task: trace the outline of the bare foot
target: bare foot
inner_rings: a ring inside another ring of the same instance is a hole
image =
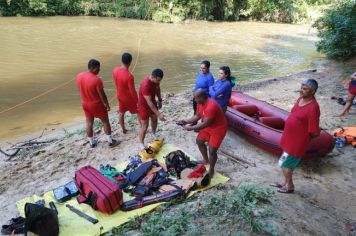
[[[342,114],[344,113],[338,115],[334,115],[334,117],[341,117],[339,118],[347,116],[349,114]]]

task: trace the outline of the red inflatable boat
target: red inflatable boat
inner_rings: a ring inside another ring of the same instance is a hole
[[[289,112],[283,110],[268,103],[261,101],[239,92],[233,92],[230,101],[226,114],[229,125],[232,130],[239,135],[245,138],[252,143],[262,148],[267,151],[280,155],[283,152],[279,144],[287,117],[288,119]],[[334,146],[334,138],[328,133],[324,131],[321,131],[320,136],[312,141],[310,146],[306,153],[302,158],[305,159],[309,159],[323,157],[333,150]]]

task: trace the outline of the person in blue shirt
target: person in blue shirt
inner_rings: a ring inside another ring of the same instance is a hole
[[[228,103],[231,96],[231,92],[233,87],[235,84],[235,78],[231,76],[231,71],[229,67],[228,66],[224,66],[219,69],[218,78],[213,85],[209,87],[209,94],[211,98],[212,98],[220,105],[224,112],[226,112]]]
[[[194,91],[195,91],[198,89],[203,89],[208,95],[209,89],[209,87],[213,85],[214,83],[214,78],[212,74],[210,72],[210,62],[206,60],[201,62],[200,71],[199,71],[195,82],[195,86]],[[193,104],[194,114],[196,114],[197,103],[193,98]]]

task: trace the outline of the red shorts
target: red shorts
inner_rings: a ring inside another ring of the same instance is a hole
[[[124,113],[128,111],[132,114],[137,114],[138,112],[137,105],[135,104],[131,104],[120,101],[119,102],[119,106],[118,110],[120,113]]]
[[[349,87],[348,92],[349,90],[349,93],[355,96],[356,96],[356,85],[351,85],[350,83]]]
[[[108,113],[106,107],[100,102],[96,103],[88,103],[82,104],[82,107],[86,117],[92,118],[107,119],[108,117]]]
[[[227,131],[227,126],[226,128],[222,128],[216,129],[205,128],[199,131],[198,138],[207,142],[208,142],[209,146],[217,150],[220,146],[225,136]]]
[[[142,120],[148,120],[150,116],[154,115],[154,114],[150,109],[146,109],[140,108],[138,110],[138,115],[141,121]]]

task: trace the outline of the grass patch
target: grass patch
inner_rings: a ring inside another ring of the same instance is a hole
[[[272,209],[270,200],[273,195],[273,191],[256,187],[252,185],[242,185],[232,190],[226,191],[211,191],[198,194],[196,198],[187,200],[178,204],[174,204],[170,203],[157,208],[153,213],[143,216],[133,218],[127,223],[114,229],[106,235],[155,235],[159,236],[174,235],[247,235],[254,233],[260,233],[268,235],[279,235],[278,228],[273,224],[269,220],[276,216]]]
[[[86,131],[86,129],[84,128],[80,128],[82,129],[73,130],[75,131],[70,131],[66,129],[63,129],[64,133],[64,137],[67,138],[73,137],[75,135],[84,135]]]

